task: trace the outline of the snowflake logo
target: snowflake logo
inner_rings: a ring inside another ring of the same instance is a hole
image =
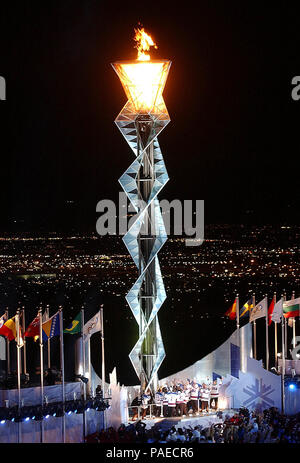
[[[249,407],[254,407],[258,405],[269,407],[274,405],[274,401],[267,396],[273,393],[275,389],[272,389],[271,385],[267,386],[264,384],[262,379],[255,379],[255,385],[249,386],[243,388],[243,392],[249,395],[249,398],[244,401],[243,404],[246,407],[251,406]]]

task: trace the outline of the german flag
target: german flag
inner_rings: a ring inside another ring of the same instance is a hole
[[[229,317],[230,320],[234,320],[236,317],[236,308],[237,304],[236,303],[236,299],[233,304],[227,311],[224,315]]]
[[[243,306],[240,310],[239,318],[243,318],[241,317],[248,315],[248,317],[252,308],[253,310],[253,307],[252,296]]]

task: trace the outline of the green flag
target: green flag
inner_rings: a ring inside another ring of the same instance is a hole
[[[79,312],[75,318],[71,323],[63,332],[67,334],[77,334],[81,332],[81,312]]]

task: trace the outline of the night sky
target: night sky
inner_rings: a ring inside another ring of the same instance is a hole
[[[292,77],[300,74],[298,63],[296,15],[292,9],[284,11],[274,4],[263,7],[261,2],[195,2],[195,6],[180,6],[175,2],[140,2],[143,6],[125,1],[121,7],[115,2],[65,0],[60,2],[40,2],[39,6],[30,2],[0,2],[0,73],[7,82],[7,102],[0,101],[1,123],[1,231],[95,230],[97,201],[105,198],[116,199],[120,190],[118,179],[133,159],[132,153],[113,121],[126,101],[122,86],[109,63],[121,59],[135,59],[134,29],[140,21],[159,46],[152,53],[152,58],[170,58],[172,64],[164,95],[172,121],[159,137],[170,179],[160,199],[205,199],[205,222],[262,223],[299,221],[299,184],[296,163],[299,153],[298,142],[300,102],[293,101],[290,95]]]

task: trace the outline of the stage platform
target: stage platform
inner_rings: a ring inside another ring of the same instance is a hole
[[[146,429],[150,429],[154,426],[160,428],[164,431],[166,431],[174,426],[176,429],[181,428],[189,428],[190,426],[193,428],[198,425],[202,427],[202,429],[209,427],[214,424],[223,423],[225,415],[230,416],[230,417],[236,413],[236,410],[230,409],[226,410],[222,410],[223,418],[219,418],[215,412],[211,412],[203,415],[201,414],[195,416],[191,415],[183,417],[160,417],[156,418],[152,417],[149,417],[141,421],[146,424]],[[136,424],[138,421],[129,421],[128,424]]]

